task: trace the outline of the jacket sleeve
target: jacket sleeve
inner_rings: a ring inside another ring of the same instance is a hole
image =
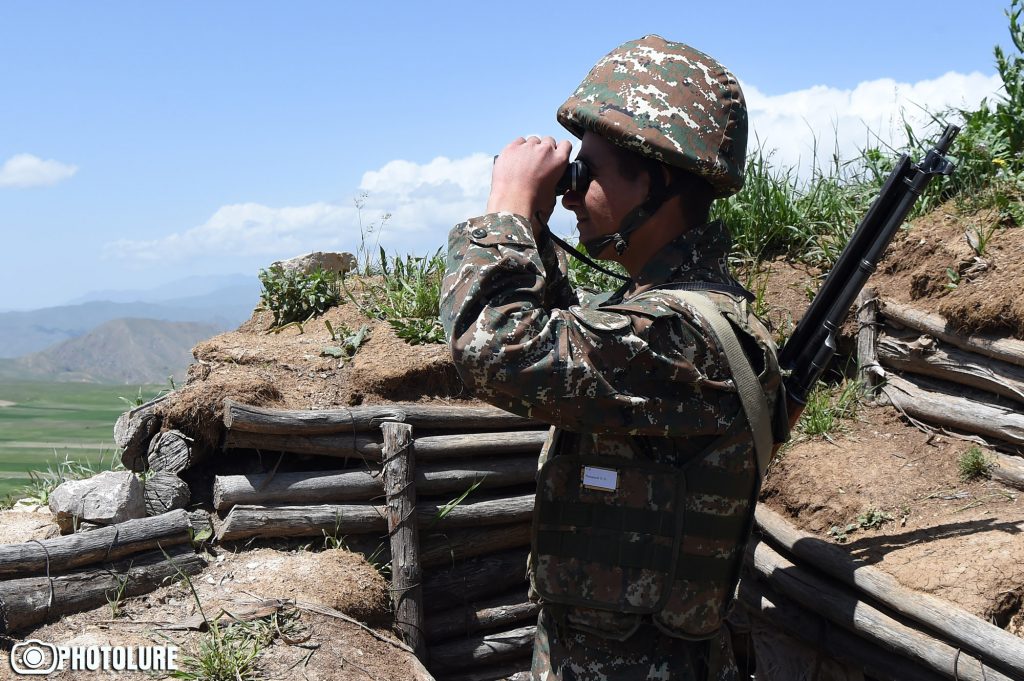
[[[598,309],[551,305],[552,300],[574,301],[561,290],[551,290],[548,279],[559,275],[547,270],[526,218],[508,213],[489,214],[458,225],[450,232],[446,275],[442,286],[441,315],[456,367],[464,383],[481,399],[512,412],[579,432],[612,432],[668,436],[723,433],[739,410],[739,402],[718,346],[699,316],[655,295],[638,302]]]

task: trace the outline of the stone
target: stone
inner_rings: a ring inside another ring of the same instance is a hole
[[[158,471],[149,476],[143,483],[146,512],[149,516],[159,515],[175,509],[185,508],[191,500],[190,490],[188,484],[171,471]]]
[[[277,261],[271,264],[271,267],[280,266],[286,271],[292,271],[296,270],[308,274],[320,269],[324,271],[329,271],[342,274],[356,269],[357,263],[356,257],[352,254],[347,252],[321,252],[317,251],[282,261]]]
[[[49,496],[49,507],[63,535],[74,531],[77,525],[82,522],[104,525],[110,525],[146,516],[143,488],[138,478],[131,471],[106,471],[87,479],[66,481],[57,487]]]
[[[37,499],[29,498],[23,498],[16,501],[10,510],[17,512],[37,513],[38,512],[49,512],[49,509],[38,503]]]

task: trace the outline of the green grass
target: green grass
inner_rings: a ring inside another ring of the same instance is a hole
[[[359,296],[345,286],[346,294],[366,315],[388,321],[399,337],[413,345],[445,342],[444,333],[439,318],[440,289],[445,270],[445,259],[439,250],[429,257],[399,256],[388,258],[381,248],[379,266],[380,280],[368,280]]]
[[[957,464],[961,479],[967,481],[982,478],[986,478],[990,477],[993,464],[992,459],[986,455],[979,446],[973,445],[964,452],[958,457]]]
[[[84,463],[95,469],[107,469],[116,458],[113,436],[113,425],[119,415],[129,407],[120,397],[134,402],[139,388],[130,386],[69,383],[13,382],[0,385],[0,402],[15,403],[0,408],[0,499],[29,484],[29,471],[53,468],[66,459]],[[144,400],[160,392],[161,386],[147,386],[142,391]]]
[[[804,411],[798,423],[797,430],[805,436],[822,436],[827,437],[842,430],[845,420],[855,417],[863,391],[863,384],[855,380],[846,380],[838,385],[829,385],[819,381],[808,395]]]

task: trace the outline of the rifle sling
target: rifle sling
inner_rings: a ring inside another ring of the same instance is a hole
[[[673,288],[659,287],[659,290],[671,291],[675,295],[695,308],[703,318],[707,320],[723,348],[745,413],[752,432],[759,474],[763,478],[772,455],[773,441],[769,408],[761,385],[749,361],[731,324],[720,310],[711,300],[701,293]]]

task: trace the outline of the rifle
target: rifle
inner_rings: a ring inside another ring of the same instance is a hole
[[[956,166],[944,156],[960,128],[948,124],[941,138],[920,164],[914,164],[907,154],[902,155],[867,213],[861,221],[806,312],[779,354],[779,363],[784,372],[790,427],[795,426],[805,406],[808,393],[813,385],[821,376],[836,350],[835,335],[853,303],[917,199],[936,175],[951,175]]]

